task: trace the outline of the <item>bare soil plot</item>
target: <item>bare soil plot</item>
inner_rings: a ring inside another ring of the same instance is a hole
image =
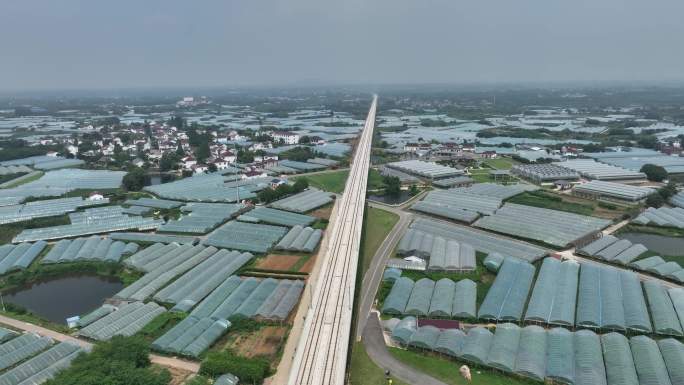
[[[269,254],[268,256],[262,259],[257,263],[256,267],[260,269],[269,270],[289,270],[302,256],[293,255]]]
[[[240,356],[251,357],[259,356],[272,358],[276,357],[281,346],[285,341],[288,329],[286,326],[267,326],[251,333],[238,335],[227,346]]]

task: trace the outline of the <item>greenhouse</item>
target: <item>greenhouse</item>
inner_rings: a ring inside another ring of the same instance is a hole
[[[79,319],[77,324],[80,329],[87,326],[105,316],[115,311],[116,311],[116,307],[112,305],[108,304],[103,304],[102,306],[84,316]]]
[[[52,340],[47,337],[42,337],[38,335],[28,333],[30,334],[24,334],[4,344],[0,345],[0,371],[7,369],[44,350],[52,344]]]
[[[222,248],[242,250],[259,253],[265,253],[287,233],[288,229],[283,227],[259,224],[246,223],[237,221],[230,221],[218,228],[208,235],[207,239],[203,241],[203,244]]]
[[[635,219],[633,222],[638,224],[671,227],[684,228],[684,209],[679,207],[670,208],[666,207],[655,208],[649,207]]]
[[[494,339],[494,335],[487,329],[480,327],[477,327],[470,329],[465,338],[461,355],[462,360],[463,359],[479,365],[485,366],[487,362],[487,358],[489,354],[490,348]]]
[[[275,249],[282,250],[304,252],[312,253],[318,245],[322,237],[322,230],[309,227],[303,227],[299,225],[296,225],[276,244]]]
[[[416,281],[410,296],[406,305],[405,314],[417,316],[426,316],[429,311],[432,296],[435,286],[435,282],[427,278],[423,278],[417,281]]]
[[[136,281],[123,289],[113,297],[123,299],[131,299],[141,301],[150,297],[163,287],[173,280],[173,278],[182,274],[201,263],[218,251],[212,247],[205,248],[201,246],[190,247],[186,245],[188,249],[178,248],[182,251],[173,253],[173,258],[161,264],[157,265],[151,270]]]
[[[608,260],[609,261],[616,257],[619,254],[631,247],[632,243],[629,240],[623,239],[614,243],[602,250],[595,254],[595,256],[604,260]]]
[[[387,282],[394,283],[397,279],[401,278],[402,270],[396,268],[392,268],[390,267],[385,269],[382,280],[383,282]]]
[[[126,200],[123,205],[141,206],[159,209],[170,209],[177,208],[183,205],[183,202],[169,200],[148,198],[142,197],[142,198]]]
[[[506,321],[517,321],[522,318],[522,314],[535,273],[535,269],[533,265],[514,258],[508,258],[504,262],[495,280],[480,307],[478,314],[478,318]]]
[[[296,212],[299,213],[304,213],[323,206],[333,201],[330,193],[315,189],[311,187],[305,191],[284,198],[271,203],[269,206],[278,209]]]
[[[643,258],[629,264],[629,267],[639,270],[646,270],[661,264],[664,264],[665,262],[662,257],[658,256],[653,256],[651,257]]]
[[[465,341],[465,333],[458,329],[444,329],[440,334],[435,344],[434,350],[441,353],[446,354],[452,357],[460,357]]]
[[[618,241],[618,238],[612,235],[603,235],[603,236],[591,242],[584,246],[578,248],[577,251],[578,254],[590,256],[594,256],[600,251],[613,244]]]
[[[545,182],[552,182],[562,180],[573,181],[579,179],[579,175],[575,171],[553,164],[520,164],[512,167],[510,171],[514,174],[538,184]]]
[[[465,176],[456,176],[456,177],[441,179],[432,181],[432,185],[443,188],[462,187],[466,187],[470,186],[476,182],[472,178]]]
[[[0,343],[2,343],[11,339],[15,337],[16,335],[17,334],[13,331],[2,327],[0,327]]]
[[[634,202],[642,200],[656,191],[655,189],[647,187],[633,186],[620,183],[594,180],[587,183],[579,184],[574,187],[574,193],[581,196],[590,197],[594,199],[603,199]]]
[[[504,256],[498,253],[494,252],[487,255],[482,264],[490,271],[494,273],[497,273],[504,260]]]
[[[486,196],[501,199],[499,200],[504,200],[527,191],[535,191],[539,189],[539,187],[526,184],[514,184],[504,185],[496,183],[478,183],[469,187],[457,189],[460,191],[467,194],[478,196]]]
[[[657,265],[651,268],[647,269],[647,271],[656,275],[663,276],[671,275],[681,270],[683,268],[678,263],[673,261],[670,261],[663,264]]]
[[[673,304],[673,306],[681,324],[684,326],[684,288],[679,287],[677,288],[672,288],[668,289],[668,293],[671,300]]]
[[[233,291],[239,287],[242,282],[239,276],[233,275],[227,279],[205,298],[192,310],[191,315],[197,318],[204,318],[210,316],[216,309]]]
[[[392,330],[392,338],[398,342],[402,345],[407,345],[410,341],[411,336],[416,332],[417,328],[417,322],[416,318],[411,316],[407,316],[400,321]]]
[[[674,206],[682,208],[684,208],[684,192],[680,192],[670,198],[670,203]]]
[[[633,359],[629,341],[624,335],[614,332],[604,334],[600,337],[602,346],[603,358],[605,364],[606,376],[608,384],[613,384],[638,385],[639,383]]]
[[[502,238],[486,232],[467,227],[450,224],[429,219],[415,219],[409,228],[416,230],[435,236],[440,236],[448,240],[454,240],[460,243],[470,244],[475,250],[488,254],[493,253],[520,258],[532,262],[542,257],[548,253],[545,249],[519,241]]]
[[[501,233],[543,242],[550,245],[565,247],[583,238],[606,227],[611,223],[609,220],[554,210],[523,205],[507,203],[493,215],[483,217],[475,222],[474,226]]]
[[[259,284],[245,300],[236,310],[233,314],[234,317],[240,317],[249,318],[254,317],[261,306],[266,300],[275,290],[278,285],[278,281],[272,278],[265,278],[260,281]]]
[[[180,354],[188,356],[197,357],[206,350],[228,330],[231,325],[229,321],[221,319],[217,320],[206,318],[199,319],[193,316],[189,316],[183,320],[170,330],[153,342],[151,346],[156,350],[166,352]]]
[[[574,384],[575,376],[575,357],[574,334],[566,329],[562,328],[555,328],[547,331],[547,344],[546,377],[562,383]]]
[[[462,243],[452,240],[446,240],[441,237],[434,237],[429,255],[430,257],[428,269],[432,270],[449,271],[471,271],[475,270],[476,264],[476,253],[473,247],[468,244]]]
[[[684,384],[684,345],[679,341],[672,338],[665,339],[662,339],[657,342],[663,359],[665,363],[672,384]]]
[[[79,196],[74,198],[63,198],[42,200],[34,201],[22,204],[8,205],[0,207],[0,224],[5,224],[28,221],[33,219],[63,215],[75,211],[80,208],[109,203],[108,199],[95,201],[85,200]]]
[[[79,261],[94,261],[119,262],[124,255],[130,254],[136,251],[138,246],[134,243],[127,244],[120,241],[114,241],[109,238],[102,238],[98,236],[92,236],[88,238],[63,239],[54,244],[51,250],[45,255],[41,261],[42,264],[59,263]]]
[[[145,187],[144,190],[148,191],[163,198],[183,201],[206,202],[235,202],[245,199],[256,198],[256,192],[261,187],[245,182],[232,184],[226,182],[231,179],[216,173],[211,174],[201,174],[168,183]]]
[[[606,385],[606,373],[604,365],[601,343],[598,335],[591,331],[585,330],[581,330],[574,333],[575,359],[575,366],[574,385]]]
[[[305,285],[303,281],[297,280],[296,279],[286,293],[279,301],[273,310],[267,315],[262,312],[262,318],[278,321],[283,321],[288,318],[289,315],[299,301]],[[264,303],[270,302],[268,297]]]
[[[47,243],[43,241],[39,241],[34,243],[22,243],[15,245],[8,244],[0,246],[0,274],[4,274],[13,271],[26,269],[47,246]]]
[[[436,327],[429,325],[419,327],[414,333],[413,333],[409,339],[408,345],[419,348],[431,350],[435,349],[438,339],[440,335],[440,330]]]
[[[509,373],[515,371],[515,365],[521,334],[521,329],[516,325],[509,323],[505,323],[497,325],[487,358],[487,365],[493,368],[501,370]]]
[[[112,233],[109,237],[114,240],[115,240],[150,243],[165,243],[192,244],[190,245],[198,243],[198,238],[194,237],[174,235],[167,235],[147,233],[138,233],[118,232],[116,233]]]
[[[248,213],[247,215],[253,218],[257,218],[262,222],[270,224],[291,227],[296,225],[305,226],[311,225],[314,222],[316,218],[306,215],[286,211],[264,207],[258,207]]]
[[[401,277],[395,281],[390,292],[383,302],[382,313],[399,315],[404,314],[408,300],[414,287],[414,281],[406,277]]]
[[[477,313],[476,311],[477,289],[477,284],[469,279],[463,279],[455,283],[455,292],[453,298],[452,311],[451,316],[458,318],[476,318]]]
[[[624,168],[598,162],[588,159],[579,159],[575,160],[570,160],[558,163],[561,166],[575,171],[584,176],[591,179],[604,180],[630,180],[637,179],[641,180],[646,179],[646,175],[644,173],[631,171]]]
[[[434,287],[434,291],[433,291],[428,314],[429,317],[449,318],[451,316],[456,284],[451,280],[447,278],[444,278],[437,281]]]
[[[573,326],[575,319],[576,295],[578,282],[579,264],[573,261],[562,262],[553,258],[545,258],[536,281],[525,315],[525,321],[533,321],[558,325]]]
[[[684,336],[681,325],[676,312],[674,308],[673,303],[664,286],[655,281],[645,281],[643,284],[646,294],[650,310],[652,316],[654,329],[656,333],[665,335]]]
[[[255,290],[259,284],[259,281],[255,278],[249,277],[242,280],[239,286],[235,289],[219,304],[216,307],[210,315],[211,318],[218,319],[229,319],[234,314],[237,309],[251,294]]]
[[[304,284],[300,281],[286,280],[280,280],[275,288],[259,307],[253,315],[259,317],[267,319],[269,318],[278,305],[289,292],[293,285],[294,284]]]
[[[214,383],[212,384],[217,385],[237,385],[239,381],[239,378],[232,374],[228,373],[227,373],[218,377]]]
[[[473,222],[478,219],[480,215],[476,212],[454,207],[435,204],[423,201],[418,201],[411,206],[411,209],[417,211],[450,219],[468,224]]]
[[[538,326],[532,325],[521,329],[514,373],[539,381],[544,381],[546,370],[546,356],[547,344],[546,340],[547,336],[546,330]]]
[[[136,215],[141,216],[150,213],[153,209],[149,207],[139,206],[132,206],[123,208],[122,209],[121,213],[131,215]]]
[[[464,174],[463,171],[453,168],[444,166],[434,163],[417,160],[409,160],[405,161],[401,161],[388,163],[385,166],[389,168],[398,170],[413,175],[430,179],[437,179],[451,177]]]
[[[79,335],[93,339],[102,341],[111,339],[115,335],[131,336],[139,331],[146,325],[159,315],[166,311],[164,308],[152,302],[145,304],[141,302],[133,302],[122,306],[117,310],[103,317],[80,330]]]
[[[644,333],[650,333],[653,331],[640,279],[635,272],[620,270],[621,282],[621,288],[623,300],[625,322],[628,330]]]
[[[83,350],[76,344],[72,342],[62,342],[49,349],[14,367],[0,375],[0,385],[36,385],[44,382],[53,377],[57,372],[70,366],[71,361],[77,357]]]
[[[193,234],[205,234],[234,216],[246,208],[241,204],[203,203],[190,203],[181,209],[185,213],[178,220],[170,220],[159,228],[158,232],[186,233]]]
[[[224,281],[252,259],[253,255],[249,253],[241,253],[236,251],[220,250],[182,275],[154,295],[154,299],[166,303],[178,304],[182,301],[189,301],[192,303],[198,303],[205,297],[215,289]]]
[[[630,339],[630,346],[636,370],[640,383],[645,385],[656,384],[665,384],[670,385],[671,383],[667,369],[657,343],[653,340],[645,336],[635,336]]]
[[[121,215],[100,220],[91,221],[80,223],[74,223],[67,225],[62,225],[32,229],[26,229],[12,239],[14,243],[29,241],[46,240],[77,237],[87,235],[105,233],[124,230],[136,230],[143,231],[156,229],[163,224],[163,220],[145,217],[131,217],[121,214]]]
[[[305,171],[307,172],[312,171],[323,170],[327,168],[327,166],[319,164],[311,163],[307,162],[303,162],[288,160],[283,160],[278,163],[281,167],[282,166],[295,169],[301,171],[299,172]]]
[[[128,258],[123,262],[128,266],[133,267],[139,270],[147,272],[153,270],[160,265],[172,260],[179,254],[191,249],[196,250],[200,250],[201,246],[195,247],[188,245],[179,245],[175,243],[171,243],[167,245],[159,243],[155,243],[150,246],[139,251]]]

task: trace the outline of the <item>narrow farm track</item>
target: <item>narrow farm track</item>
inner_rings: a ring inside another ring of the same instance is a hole
[[[312,302],[306,316],[303,332],[298,344],[289,378],[289,385],[343,385],[345,381],[345,374],[351,330],[357,267],[358,262],[371,148],[378,96],[374,96],[356,151],[350,171],[340,203],[338,215],[332,225],[331,241],[324,255],[321,273],[314,292]]]

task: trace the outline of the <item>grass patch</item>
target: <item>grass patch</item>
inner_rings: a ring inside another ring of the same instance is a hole
[[[369,170],[368,177],[367,190],[381,190],[385,188],[385,184],[383,180],[383,176],[379,172],[378,170],[371,168]]]
[[[12,179],[16,179],[28,174],[27,173],[19,174],[20,175],[14,174],[12,178],[9,179],[5,182],[9,182],[11,183],[7,183],[3,188],[12,188],[31,182],[39,179],[44,175],[44,171],[37,171],[36,173],[26,178],[23,178],[13,183],[10,182]]]
[[[391,212],[376,208],[368,207],[364,219],[364,228],[362,236],[362,243],[360,256],[362,261],[362,274],[364,274],[368,268],[375,253],[399,219],[399,216]]]
[[[349,374],[349,385],[377,385],[386,384],[385,375],[385,370],[375,365],[368,356],[362,343],[360,342],[354,342],[352,349],[351,360]],[[393,378],[394,385],[404,385],[406,384]]]
[[[308,254],[300,257],[300,258],[289,270],[291,271],[298,272],[309,260],[313,255],[312,254]]]
[[[327,191],[335,193],[339,193],[343,192],[347,178],[349,174],[349,170],[338,170],[340,171],[322,173],[292,178],[294,182],[298,178],[306,178],[311,186]]]
[[[658,235],[670,237],[684,237],[684,229],[675,228],[671,227],[660,227],[644,225],[640,225],[632,223],[620,228],[617,232],[617,234],[630,233],[641,233]]]
[[[62,215],[52,217],[38,218],[26,221],[2,225],[0,227],[0,244],[10,243],[14,237],[25,229],[30,229],[62,225],[71,224],[68,215]]]
[[[535,382],[517,377],[500,374],[494,372],[488,369],[481,369],[475,368],[470,365],[472,377],[472,382],[468,382],[459,374],[458,369],[464,362],[451,360],[433,353],[425,354],[396,348],[388,347],[391,354],[398,360],[409,366],[410,366],[450,385],[466,385],[470,384],[503,385],[531,384]]]
[[[512,160],[513,159],[505,158],[498,158],[494,159],[487,159],[482,162],[493,169],[506,170],[511,169],[513,165],[517,164],[518,163]]]
[[[165,312],[155,318],[141,329],[139,333],[146,341],[152,342],[175,326],[180,321],[185,318],[186,314],[178,312]]]
[[[594,210],[594,206],[590,204],[583,204],[563,201],[562,197],[541,191],[533,191],[531,192],[525,192],[515,196],[507,200],[507,203],[512,203],[567,212],[590,216]]]

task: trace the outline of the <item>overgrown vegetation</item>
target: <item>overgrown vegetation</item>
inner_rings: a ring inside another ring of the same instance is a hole
[[[201,364],[200,370],[200,374],[212,377],[217,377],[226,373],[230,373],[236,375],[244,383],[257,384],[261,384],[266,377],[270,374],[270,362],[262,358],[248,358],[240,356],[229,350],[225,350],[220,352],[209,352]]]
[[[585,215],[590,215],[593,213],[594,209],[593,205],[569,202],[564,201],[562,197],[553,195],[542,191],[533,191],[529,192],[525,192],[508,199],[507,202],[543,208],[551,209]]]
[[[341,193],[344,189],[347,178],[349,174],[349,170],[337,170],[339,171],[327,172],[323,172],[311,175],[297,177],[293,177],[294,181],[304,178],[308,179],[309,185],[325,191],[336,193]]]
[[[37,218],[26,221],[0,225],[0,244],[10,243],[15,236],[25,229],[30,229],[62,225],[65,225],[70,223],[69,219],[67,215],[41,218]]]
[[[265,203],[269,203],[282,198],[289,195],[296,194],[303,191],[309,187],[309,182],[307,178],[298,178],[293,185],[285,184],[280,185],[274,189],[268,188],[261,190],[257,195],[260,202]]]
[[[44,385],[166,385],[171,381],[171,374],[166,370],[152,370],[149,358],[149,344],[140,337],[129,337],[115,336],[110,341],[101,343],[95,346],[90,354],[82,353],[72,363],[70,367],[60,372],[51,380],[47,381]]]

